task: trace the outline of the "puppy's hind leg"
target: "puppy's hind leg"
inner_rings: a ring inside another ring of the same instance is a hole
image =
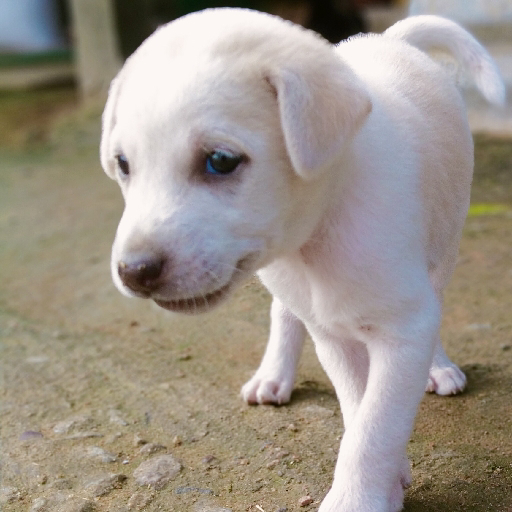
[[[439,334],[438,335],[434,350],[433,358],[429,373],[426,389],[427,392],[434,393],[444,396],[457,394],[463,391],[466,385],[466,379],[465,375],[456,364],[451,361],[444,350]],[[454,269],[458,247],[454,246],[451,257],[447,258],[445,262],[433,271],[430,275],[430,279],[439,301],[442,307],[443,301],[443,290],[448,281]]]
[[[464,390],[466,383],[466,379],[465,375],[459,367],[449,359],[444,350],[440,338],[438,338],[435,348],[433,360],[432,364],[430,368],[426,391],[444,396],[458,394]]]
[[[256,373],[242,388],[241,393],[243,399],[250,404],[274,404],[279,405],[289,402],[293,388],[297,366],[305,338],[306,330],[302,322],[291,313],[278,299],[274,297],[271,309],[271,327],[269,339],[264,356]]]

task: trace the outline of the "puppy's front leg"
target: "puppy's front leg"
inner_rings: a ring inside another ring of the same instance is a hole
[[[255,404],[272,403],[280,405],[289,401],[293,387],[297,366],[304,342],[306,331],[303,323],[292,314],[278,299],[274,297],[271,309],[271,327],[269,339],[264,356],[259,368],[255,374],[242,388],[241,393],[244,400],[249,403]]]
[[[380,328],[375,326],[375,337],[369,337],[366,342],[369,363],[366,387],[358,408],[348,424],[341,443],[333,484],[320,508],[320,512],[397,512],[402,509],[404,488],[409,484],[410,476],[406,453],[406,446],[412,430],[417,407],[423,395],[439,324],[440,312],[436,304],[424,304],[422,311],[410,316],[407,320],[391,326]],[[361,387],[357,380],[347,381],[347,372],[338,370],[346,366],[346,362],[335,356],[341,351],[328,349],[324,344],[333,342],[314,336],[319,356],[328,374],[332,379],[343,408],[343,398],[349,389],[356,391]]]

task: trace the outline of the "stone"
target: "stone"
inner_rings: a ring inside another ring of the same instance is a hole
[[[100,447],[92,446],[87,448],[87,456],[91,458],[95,458],[99,460],[104,463],[112,463],[117,461],[117,457],[114,455],[106,451]]]
[[[304,507],[310,505],[314,501],[312,497],[308,495],[301,497],[298,502],[298,504],[300,507]]]
[[[41,439],[44,437],[42,433],[38,431],[28,430],[22,433],[19,437],[20,441],[25,441],[32,440]]]
[[[0,506],[5,504],[10,503],[17,501],[21,499],[22,495],[18,488],[14,487],[6,486],[0,488]]]
[[[93,512],[95,509],[95,505],[93,501],[79,496],[69,495],[66,493],[57,493],[46,497],[39,497],[34,500],[30,509],[30,512],[51,512],[55,511],[62,512]]]
[[[162,445],[155,443],[146,443],[140,448],[139,453],[142,455],[151,455],[160,451],[166,450],[166,447]]]
[[[46,498],[40,497],[34,500],[30,509],[30,512],[44,512],[50,509],[48,507],[49,505],[48,501]]]
[[[133,510],[141,510],[145,508],[153,501],[155,497],[154,493],[147,494],[141,491],[136,491],[129,499],[127,505],[128,510],[132,511]]]
[[[161,455],[144,462],[134,471],[133,475],[136,481],[139,486],[148,486],[158,490],[163,488],[181,472],[182,466],[180,462],[175,459],[172,455]]]
[[[121,426],[128,426],[129,422],[125,419],[124,419],[119,410],[115,409],[111,409],[109,412],[109,419],[111,423],[113,423],[117,424]]]
[[[107,475],[103,475],[87,484],[85,487],[94,497],[98,497],[107,495],[115,489],[118,489],[122,487],[127,479],[127,476],[123,474],[109,474]]]
[[[90,429],[94,425],[94,421],[91,417],[87,416],[75,416],[59,422],[55,425],[53,429],[54,433],[59,434],[64,434],[68,433],[72,431],[81,431]]]

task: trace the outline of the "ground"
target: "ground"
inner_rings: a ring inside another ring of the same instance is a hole
[[[77,109],[73,91],[62,90],[0,96],[0,325],[2,366],[0,503],[3,511],[196,511],[277,511],[316,510],[330,485],[343,426],[334,391],[318,363],[311,342],[305,349],[291,403],[287,407],[247,406],[240,401],[239,390],[259,364],[268,331],[270,297],[255,279],[218,310],[201,317],[174,317],[144,301],[124,298],[112,285],[109,273],[109,251],[123,204],[117,186],[102,174],[98,161],[99,109]],[[467,372],[468,390],[458,397],[424,396],[409,448],[414,480],[406,495],[405,512],[512,512],[512,140],[476,137],[476,171],[471,210],[464,232],[458,267],[447,291],[442,335],[448,354]],[[174,470],[149,473],[157,482],[153,485],[141,481],[142,462],[167,461]],[[311,496],[311,504],[299,505],[303,496]]]

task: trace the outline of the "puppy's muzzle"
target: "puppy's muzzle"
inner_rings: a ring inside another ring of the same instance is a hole
[[[161,256],[146,254],[135,254],[118,262],[117,270],[120,278],[123,284],[132,291],[143,296],[148,296],[158,288],[161,284],[160,279],[162,275],[165,264],[165,260]]]

